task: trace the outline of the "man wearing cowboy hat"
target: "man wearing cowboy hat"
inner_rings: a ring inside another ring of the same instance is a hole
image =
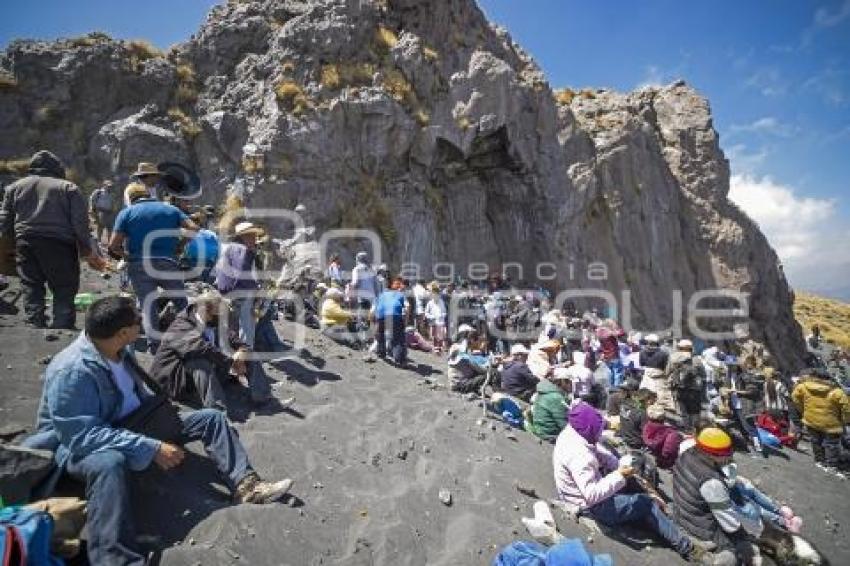
[[[147,189],[150,197],[154,199],[159,198],[158,191],[158,185],[162,177],[162,173],[159,170],[156,165],[148,162],[140,162],[137,167],[136,171],[131,174],[131,180],[142,183]],[[126,188],[125,191],[125,205],[130,206],[130,201]]]
[[[526,402],[530,401],[531,396],[535,393],[537,384],[539,381],[530,370],[527,363],[529,351],[523,344],[516,344],[511,347],[511,360],[505,363],[501,375],[501,389],[512,396],[522,400]]]
[[[175,256],[182,228],[194,234],[199,228],[186,214],[174,206],[159,201],[149,196],[148,187],[140,183],[131,183],[124,193],[133,204],[124,209],[118,214],[109,245],[109,254],[127,260],[127,273],[143,312],[144,326],[152,352],[159,346],[159,340],[153,335],[163,329],[159,329],[159,315],[155,306],[154,292],[159,288],[173,293],[169,298],[179,312],[186,307],[183,279]]]

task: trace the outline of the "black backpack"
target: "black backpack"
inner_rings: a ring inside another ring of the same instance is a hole
[[[692,357],[678,364],[674,367],[670,379],[670,385],[672,390],[682,393],[687,392],[701,394],[705,385],[705,374],[703,368],[695,363]]]

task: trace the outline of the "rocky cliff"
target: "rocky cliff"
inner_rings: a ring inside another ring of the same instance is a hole
[[[474,262],[494,266],[516,262],[514,277],[534,281],[542,273],[554,289],[584,289],[631,290],[632,323],[641,328],[667,328],[680,310],[673,296],[680,289],[685,307],[695,291],[720,288],[748,293],[750,334],[766,343],[784,367],[799,365],[804,349],[791,309],[792,296],[773,250],[754,223],[728,200],[729,170],[713,128],[708,103],[684,82],[632,92],[552,90],[538,67],[505,30],[492,26],[472,0],[429,2],[413,0],[260,0],[232,2],[215,7],[193,38],[163,54],[143,42],[119,42],[101,34],[50,43],[23,41],[12,43],[0,58],[0,157],[13,161],[45,146],[62,155],[82,183],[127,174],[137,161],[179,160],[195,165],[205,185],[204,200],[218,202],[239,171],[243,145],[254,142],[264,154],[263,182],[251,196],[252,205],[276,207],[306,203],[320,230],[343,227],[373,228],[380,235],[391,266],[417,262],[427,278],[436,262],[453,262],[462,276]],[[699,305],[729,305],[715,298]],[[618,314],[629,305],[619,301]]]

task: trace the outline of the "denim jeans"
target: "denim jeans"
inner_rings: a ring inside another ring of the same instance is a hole
[[[683,556],[687,556],[691,551],[692,543],[687,535],[677,527],[675,523],[663,513],[655,502],[645,494],[617,494],[587,509],[585,513],[606,526],[613,527],[627,523],[636,523],[641,524],[661,536],[678,553]]]
[[[233,300],[232,307],[236,314],[238,321],[238,334],[239,340],[253,350],[255,346],[256,330],[256,321],[254,317],[254,301],[253,297],[244,297]]]
[[[731,501],[736,511],[753,520],[760,519],[758,518],[769,520],[779,526],[784,527],[779,507],[775,502],[749,482],[739,479],[736,483],[730,490]]]
[[[142,260],[130,261],[127,266],[127,273],[137,297],[142,313],[145,332],[152,352],[156,351],[160,342],[155,336],[159,334],[159,316],[152,294],[156,292],[158,288],[171,292],[177,291],[181,292],[185,291],[184,283],[177,262],[170,259],[158,258],[150,260],[150,264],[156,271],[165,273],[165,277],[155,277],[156,273],[149,273],[145,268],[146,262]],[[187,302],[185,295],[178,296],[175,294],[169,297],[179,312],[186,308]]]
[[[255,351],[269,353],[280,352],[285,349],[285,345],[281,340],[273,323],[272,314],[270,309],[256,322],[255,333]]]
[[[70,475],[85,482],[88,505],[87,522],[89,559],[92,564],[144,565],[146,560],[134,547],[133,511],[131,507],[128,482],[130,471],[127,466],[125,456],[116,450],[106,450],[90,454],[82,459],[69,461],[67,471]],[[185,442],[200,440],[232,490],[252,471],[247,455],[234,430],[221,411],[206,409],[180,414],[183,425],[183,438]]]
[[[625,369],[622,362],[619,358],[605,362],[610,371],[610,379],[609,384],[611,389],[619,387],[622,383],[624,378]]]
[[[386,317],[377,319],[377,329],[376,333],[377,347],[377,353],[379,357],[385,358],[387,354],[386,335],[387,325],[390,325],[391,337],[391,353],[393,360],[396,364],[404,364],[407,360],[407,354],[406,341],[404,329],[404,321],[402,316],[388,316]]]

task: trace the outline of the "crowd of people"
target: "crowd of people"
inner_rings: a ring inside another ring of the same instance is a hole
[[[347,271],[339,254],[331,257],[323,275],[297,286],[299,300],[316,313],[323,336],[364,353],[365,360],[408,368],[408,349],[427,351],[445,363],[451,390],[479,399],[497,416],[553,445],[553,478],[558,498],[575,512],[608,527],[630,524],[651,530],[685,558],[715,564],[738,564],[767,529],[799,533],[802,519],[739,475],[732,456],[737,449],[759,459],[808,439],[818,469],[842,480],[850,406],[842,381],[814,356],[810,367],[791,376],[773,367],[769,352],[752,343],[705,343],[626,331],[593,309],[581,313],[571,302],[554,309],[548,292],[494,276],[482,282],[426,281],[391,273],[387,265],[371,266],[368,253],[360,251]],[[47,328],[46,287],[52,294],[52,328],[76,328],[74,300],[80,285],[79,257],[97,271],[117,271],[131,293],[102,298],[87,308],[83,333],[48,364],[35,434],[25,444],[54,451],[58,471],[37,492],[46,496],[62,472],[84,481],[88,500],[88,551],[93,563],[143,564],[146,558],[134,545],[128,503],[128,474],[156,465],[166,470],[182,464],[184,442],[201,440],[238,502],[263,504],[279,499],[291,488],[292,480],[265,481],[257,474],[226,416],[231,407],[226,386],[239,386],[255,406],[277,403],[258,352],[278,352],[284,347],[272,321],[283,301],[266,292],[275,286],[259,274],[273,263],[273,240],[244,210],[225,212],[214,230],[215,209],[195,206],[162,190],[160,169],[141,162],[119,199],[114,184],[106,182],[86,200],[54,155],[42,150],[33,156],[29,175],[3,189],[0,232],[14,237],[17,268],[24,291],[24,322],[36,328]],[[659,469],[672,471],[672,504],[659,493]],[[145,369],[135,355],[140,350],[152,354],[152,364]],[[197,408],[179,412],[176,402]]]

